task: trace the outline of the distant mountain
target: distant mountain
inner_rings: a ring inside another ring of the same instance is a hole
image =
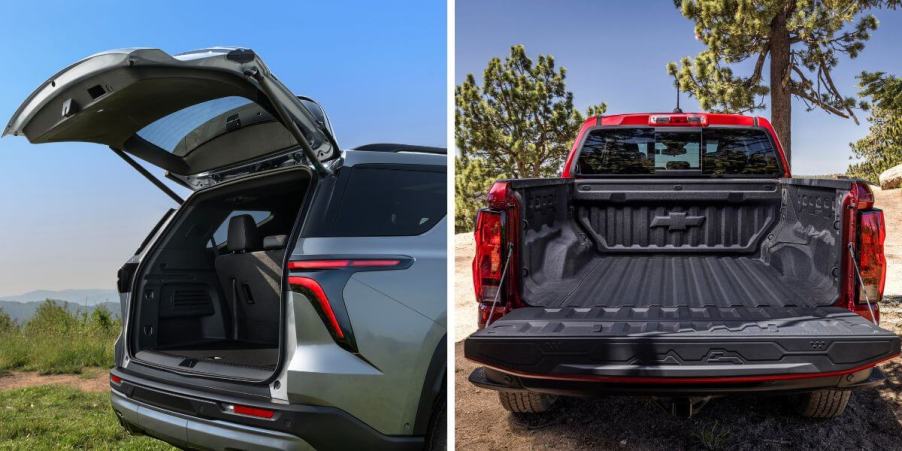
[[[30,302],[20,302],[0,300],[0,309],[7,313],[19,324],[23,324],[33,317],[38,308],[45,300]],[[119,318],[120,314],[120,306],[118,302],[104,302],[89,306],[63,301],[57,301],[57,303],[64,305],[68,311],[76,313],[80,313],[84,311],[90,314],[93,310],[99,306],[105,307],[115,318]]]
[[[24,303],[33,302],[41,302],[47,299],[59,300],[84,306],[89,306],[104,303],[115,303],[118,305],[119,299],[119,295],[116,290],[108,289],[68,289],[64,290],[37,290],[28,292],[23,294],[5,296],[0,294],[0,301],[11,301]]]

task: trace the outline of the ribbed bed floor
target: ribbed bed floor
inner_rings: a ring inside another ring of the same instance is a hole
[[[757,259],[734,256],[607,256],[594,260],[580,280],[533,290],[530,305],[550,307],[630,306],[635,307],[659,306],[664,307],[790,307],[811,305],[811,288],[801,283],[782,279],[776,270]]]

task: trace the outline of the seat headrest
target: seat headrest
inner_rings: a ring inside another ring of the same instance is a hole
[[[264,250],[273,250],[282,249],[285,247],[287,239],[287,235],[272,235],[264,237],[263,242],[263,246]]]
[[[227,249],[234,252],[243,251],[253,251],[260,248],[260,240],[255,220],[249,215],[245,214],[235,216],[230,219],[228,227]]]

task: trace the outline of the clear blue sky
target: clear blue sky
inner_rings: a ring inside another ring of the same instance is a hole
[[[607,103],[609,113],[669,111],[674,107],[675,95],[671,77],[666,74],[665,65],[682,57],[695,55],[704,48],[694,37],[692,22],[681,16],[670,0],[641,1],[611,0],[601,1],[579,0],[557,1],[533,0],[456,0],[455,78],[459,84],[468,72],[480,77],[490,57],[507,55],[512,44],[524,44],[529,55],[552,54],[558,64],[567,68],[567,85],[580,109],[602,101]],[[802,103],[793,102],[793,173],[798,174],[819,174],[845,172],[850,154],[847,144],[867,134],[866,114],[860,114],[862,125],[818,111],[806,112]],[[854,95],[857,91],[855,76],[863,70],[874,71],[881,70],[902,76],[902,11],[873,11],[881,24],[857,60],[842,59],[833,78],[845,95]],[[700,111],[697,103],[683,94],[683,111]],[[766,109],[755,114],[770,117]]]
[[[444,2],[407,1],[351,2],[300,1],[292,2],[186,1],[124,2],[6,2],[0,15],[0,52],[6,62],[0,76],[0,120],[4,125],[23,99],[37,86],[64,66],[98,51],[127,47],[155,47],[173,53],[212,46],[243,46],[255,49],[284,83],[295,92],[318,99],[328,111],[340,144],[346,148],[372,142],[396,142],[444,146],[446,133],[446,22]],[[31,145],[22,137],[6,137],[0,144],[0,296],[36,289],[114,288],[116,270],[131,254],[164,211],[174,204],[103,146],[70,143]]]

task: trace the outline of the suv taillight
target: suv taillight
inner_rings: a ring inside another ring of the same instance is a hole
[[[845,240],[847,247],[845,297],[849,309],[858,314],[879,323],[879,303],[882,299],[885,282],[887,266],[884,252],[885,226],[883,211],[873,208],[875,201],[874,196],[869,187],[863,182],[854,182],[843,204],[846,215]]]
[[[477,215],[475,234],[475,256],[473,262],[473,279],[476,299],[479,304],[478,327],[482,328],[505,314],[518,305],[517,284],[515,277],[518,258],[517,239],[518,230],[513,225],[518,223],[519,211],[516,201],[509,189],[508,182],[495,182],[488,195],[489,208],[480,210]],[[505,266],[508,272],[505,277]]]

